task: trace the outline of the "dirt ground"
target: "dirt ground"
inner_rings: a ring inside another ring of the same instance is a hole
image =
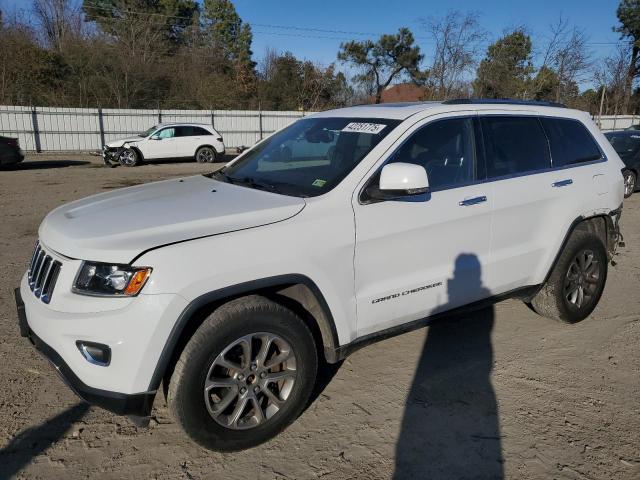
[[[126,419],[81,403],[56,375],[47,362],[18,333],[13,294],[32,251],[39,223],[48,211],[61,204],[97,192],[139,183],[209,171],[211,166],[186,163],[147,165],[137,168],[102,169],[96,157],[63,156],[30,158],[20,167],[0,174],[0,478],[143,478],[378,479],[397,478],[640,479],[640,192],[626,202],[622,222],[626,243],[612,268],[601,303],[589,319],[569,327],[537,316],[516,300],[508,300],[483,311],[440,323],[362,349],[347,359],[308,409],[289,429],[272,441],[253,450],[232,454],[210,453],[187,440],[170,417],[161,394],[157,397],[150,428],[138,429]]]

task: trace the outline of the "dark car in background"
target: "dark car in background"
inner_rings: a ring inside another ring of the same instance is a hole
[[[640,170],[640,131],[636,130],[624,130],[620,131],[607,132],[604,134],[618,154],[621,159],[624,163],[626,167],[623,173],[625,189],[624,195],[627,199],[637,188],[637,181]]]
[[[0,166],[10,165],[21,162],[24,158],[24,154],[20,148],[18,139],[8,137],[0,136]]]

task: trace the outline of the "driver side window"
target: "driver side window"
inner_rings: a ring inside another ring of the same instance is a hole
[[[392,155],[389,163],[401,162],[414,164],[423,166],[427,172],[430,189],[435,190],[450,188],[467,184],[475,180],[475,157],[473,120],[469,118],[456,118],[432,122],[417,131]]]
[[[155,135],[162,139],[171,138],[175,137],[175,128],[165,128]]]

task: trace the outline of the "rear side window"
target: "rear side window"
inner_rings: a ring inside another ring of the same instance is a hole
[[[595,141],[583,124],[576,120],[552,118],[542,118],[541,121],[548,137],[551,151],[552,163],[555,167],[581,163],[599,159],[603,156],[602,155]]]
[[[551,168],[547,139],[538,119],[534,117],[495,116],[481,118],[482,129],[485,147],[487,176],[491,178],[537,171]]]
[[[203,128],[199,127],[192,127],[193,129],[193,135],[198,136],[203,136],[212,135],[212,133]]]

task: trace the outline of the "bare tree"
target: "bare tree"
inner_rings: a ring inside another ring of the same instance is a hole
[[[584,31],[570,26],[568,20],[560,16],[557,22],[550,27],[550,38],[545,51],[542,64],[537,79],[537,83],[549,83],[549,77],[553,77],[554,100],[558,102],[567,100],[571,95],[576,93],[577,84],[584,79],[592,65],[592,54],[588,47],[588,37]]]
[[[82,29],[82,20],[79,7],[73,4],[72,0],[33,0],[33,10],[36,20],[40,27],[46,43],[53,49],[59,52],[63,50],[65,42],[78,37],[81,33]]]
[[[627,95],[627,85],[628,67],[631,55],[628,46],[620,45],[611,55],[604,59],[600,68],[597,69],[594,76],[594,83],[601,85],[601,88],[605,88],[605,98],[604,113],[617,115],[626,111]]]
[[[431,36],[434,40],[435,44],[433,61],[429,73],[429,82],[432,93],[437,99],[447,99],[454,93],[458,94],[465,89],[465,76],[472,73],[476,68],[487,34],[478,22],[478,13],[474,12],[463,13],[458,11],[449,11],[444,17],[438,18],[432,17],[421,20],[422,26]]]

